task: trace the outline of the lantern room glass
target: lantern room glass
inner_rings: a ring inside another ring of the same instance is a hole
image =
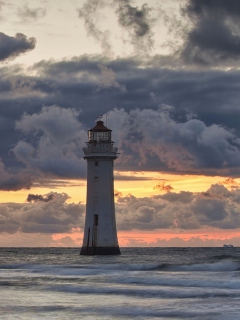
[[[88,134],[89,142],[96,142],[107,141],[111,141],[111,131],[99,132],[93,131],[89,131]]]

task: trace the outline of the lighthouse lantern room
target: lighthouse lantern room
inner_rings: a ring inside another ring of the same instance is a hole
[[[84,234],[83,243],[80,254],[83,255],[105,255],[120,254],[117,236],[115,213],[114,194],[114,187],[113,164],[114,160],[117,159],[117,150],[111,138],[111,130],[105,126],[101,116],[100,116],[94,128],[90,129],[88,132],[88,141],[85,148],[83,148],[84,154],[84,159],[87,160],[87,190],[86,213]]]

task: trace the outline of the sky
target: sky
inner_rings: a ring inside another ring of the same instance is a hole
[[[62,0],[0,0],[0,246],[81,246],[84,226],[86,190],[86,163],[83,159],[83,148],[87,139],[87,130],[93,127],[98,116],[102,114],[106,125],[112,130],[112,135],[120,154],[115,163],[115,196],[117,227],[120,246],[221,246],[227,242],[240,247],[240,71],[240,4],[239,0]]]

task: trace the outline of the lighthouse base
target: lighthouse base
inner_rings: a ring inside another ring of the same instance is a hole
[[[112,255],[121,254],[119,247],[119,246],[115,247],[82,247],[80,253],[80,255]]]

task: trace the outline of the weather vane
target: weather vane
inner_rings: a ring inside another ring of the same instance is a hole
[[[97,121],[101,121],[103,117],[103,116],[104,115],[100,114],[97,119]]]

